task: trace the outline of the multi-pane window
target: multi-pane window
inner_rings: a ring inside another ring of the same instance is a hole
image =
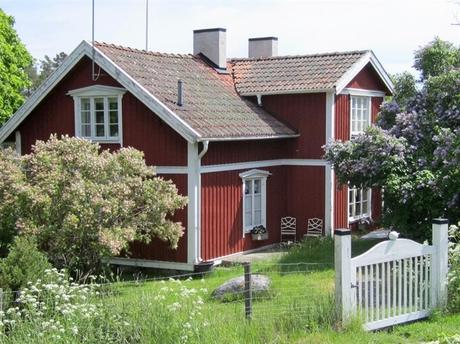
[[[96,142],[109,143],[118,143],[122,144],[122,122],[121,118],[122,108],[122,96],[127,91],[123,88],[101,85],[94,85],[70,91],[67,93],[74,98],[75,106],[75,136],[86,138]]]
[[[266,188],[267,178],[270,173],[266,171],[258,170],[255,169],[239,174],[243,181],[243,231],[243,235],[255,227],[261,225],[265,227],[266,225]]]
[[[371,121],[370,117],[371,97],[363,96],[351,96],[351,135],[355,135],[361,133],[369,126]]]
[[[370,189],[362,189],[353,187],[349,187],[349,218],[351,221],[370,216]]]
[[[246,227],[252,228],[255,226],[262,225],[262,198],[261,187],[262,179],[251,179],[249,180],[245,180],[244,194],[245,200],[245,210],[244,208],[245,223]]]
[[[119,124],[120,120],[119,101],[119,97],[80,97],[80,135],[78,136],[95,140],[119,140]]]

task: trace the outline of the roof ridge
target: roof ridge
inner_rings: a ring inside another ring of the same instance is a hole
[[[231,58],[227,60],[233,63],[233,61],[237,62],[242,61],[258,61],[271,60],[292,59],[296,59],[316,57],[333,56],[344,55],[365,54],[371,52],[372,50],[368,49],[366,50],[362,50],[342,51],[330,52],[310,54],[296,55],[287,55],[267,57],[243,58]]]
[[[95,47],[106,47],[118,49],[120,50],[133,52],[142,54],[146,55],[155,56],[167,57],[176,58],[192,58],[195,57],[191,54],[168,53],[167,53],[151,51],[148,51],[144,49],[131,48],[131,47],[124,46],[111,43],[95,41],[94,43]]]

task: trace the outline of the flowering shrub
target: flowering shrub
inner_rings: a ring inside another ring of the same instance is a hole
[[[120,254],[130,241],[137,240],[148,242],[154,237],[167,241],[174,249],[183,233],[182,224],[170,221],[170,216],[178,209],[183,207],[186,202],[185,198],[178,195],[176,187],[170,182],[156,177],[153,169],[145,164],[143,153],[131,148],[123,148],[117,152],[101,151],[101,147],[84,139],[52,136],[47,142],[37,141],[31,154],[19,158],[11,151],[0,151],[0,215],[6,214],[6,220],[0,219],[0,233],[17,231],[36,237],[39,247],[46,252],[54,266],[67,268],[72,272],[89,273],[99,268],[102,258]]]
[[[450,226],[449,231],[449,264],[450,266],[448,276],[449,286],[448,284],[449,299],[448,306],[449,310],[456,312],[460,312],[460,228],[459,230],[460,222],[458,225],[454,225]]]
[[[114,342],[124,337],[124,342],[130,341],[132,331],[130,323],[126,322],[121,314],[111,314],[110,309],[104,306],[99,297],[100,286],[96,284],[81,285],[76,283],[62,271],[55,269],[50,269],[45,271],[43,280],[39,280],[34,283],[28,283],[27,287],[21,289],[20,294],[14,305],[4,312],[0,312],[0,341],[4,342],[8,339],[12,342],[51,342],[55,343],[82,342]]]

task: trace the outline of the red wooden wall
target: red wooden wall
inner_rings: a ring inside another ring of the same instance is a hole
[[[119,83],[102,70],[100,76],[97,81],[91,81],[91,64],[89,58],[84,58],[74,68],[45,98],[24,121],[19,127],[21,133],[23,153],[28,153],[36,140],[47,140],[52,133],[60,135],[74,135],[75,131],[74,124],[74,102],[72,97],[67,95],[67,91],[98,84],[110,86],[121,87]],[[123,146],[130,146],[144,151],[147,163],[153,165],[180,165],[185,166],[187,162],[187,144],[185,140],[129,92],[123,96],[122,110],[123,114]],[[101,145],[105,148],[117,149],[120,145]]]
[[[350,95],[337,95],[335,101],[335,136],[336,140],[346,141],[350,139]],[[334,182],[335,191],[334,200],[334,228],[349,228],[348,217],[348,187],[339,185],[337,179]],[[358,75],[350,84],[354,87],[358,88],[358,86],[364,88],[366,85],[374,90],[378,90],[375,80],[373,85],[371,84],[372,76],[363,69]],[[377,221],[381,218],[381,195],[379,190],[373,188],[372,193],[372,218]],[[381,97],[373,97],[371,103],[371,114],[372,122],[375,123],[383,98]],[[358,79],[362,81],[355,81]]]
[[[369,62],[356,76],[347,86],[349,88],[353,88],[371,90],[379,90],[389,93],[389,91],[375,70]]]
[[[253,241],[248,234],[243,238],[242,218],[243,214],[242,203],[242,181],[239,175],[242,171],[233,171],[214,173],[207,173],[202,175],[201,242],[201,255],[204,260],[208,260],[278,242],[280,241],[280,219],[284,216],[293,216],[297,218],[297,235],[300,240],[306,230],[307,219],[313,217],[324,218],[324,167],[303,167],[279,166],[277,167],[262,168],[272,173],[267,180],[267,227],[269,234],[269,239],[264,241]]]

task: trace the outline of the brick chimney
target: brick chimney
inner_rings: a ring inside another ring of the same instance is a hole
[[[258,38],[250,38],[248,41],[248,58],[272,57],[278,55],[278,37],[260,37]]]
[[[195,55],[200,53],[204,55],[215,67],[221,70],[226,70],[226,49],[227,51],[226,42],[226,29],[222,28],[213,28],[209,29],[193,30],[193,54]]]

